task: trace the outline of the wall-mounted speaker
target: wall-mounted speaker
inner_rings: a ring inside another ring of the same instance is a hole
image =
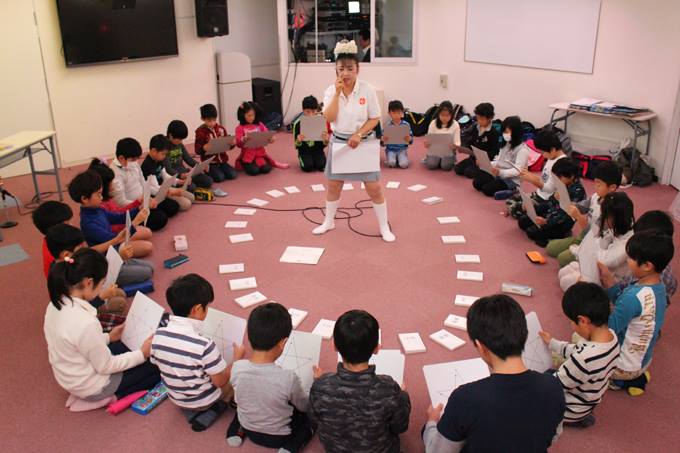
[[[195,0],[197,33],[199,37],[211,37],[228,35],[229,29],[227,6],[227,0]]]

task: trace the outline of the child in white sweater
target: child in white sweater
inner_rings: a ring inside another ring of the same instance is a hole
[[[435,170],[440,168],[446,171],[452,170],[456,162],[456,147],[461,145],[460,128],[459,124],[454,118],[454,109],[451,101],[443,101],[439,106],[435,119],[430,124],[428,128],[428,134],[452,134],[452,141],[449,145],[450,152],[445,155],[436,155],[427,153],[424,163],[429,170]],[[429,150],[431,143],[427,140],[424,141],[425,147]]]

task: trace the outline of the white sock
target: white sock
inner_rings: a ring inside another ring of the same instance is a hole
[[[313,234],[318,235],[326,233],[326,232],[335,228],[334,220],[337,210],[339,204],[339,200],[334,201],[326,201],[326,207],[325,218],[324,222],[313,230]]]
[[[376,215],[379,224],[380,232],[384,241],[388,242],[392,242],[396,240],[395,236],[390,230],[388,222],[386,201],[380,204],[373,203],[373,209]]]

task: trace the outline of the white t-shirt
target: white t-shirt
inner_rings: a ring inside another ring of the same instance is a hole
[[[338,102],[338,113],[335,121],[330,123],[334,133],[344,137],[348,137],[356,133],[363,124],[369,119],[378,119],[381,115],[381,111],[377,96],[374,87],[363,80],[357,79],[352,93],[348,96],[341,92]],[[324,93],[324,105],[326,109],[330,104],[336,92],[334,83],[326,89]]]
[[[543,168],[541,175],[541,180],[543,183],[543,187],[536,190],[538,196],[544,200],[549,200],[556,190],[556,186],[553,178],[556,178],[556,176],[552,175],[552,168],[557,161],[562,158],[567,156],[563,154],[553,159],[547,160]]]

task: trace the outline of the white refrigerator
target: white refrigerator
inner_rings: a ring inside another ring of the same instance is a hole
[[[216,54],[217,79],[220,122],[227,130],[230,135],[234,134],[235,129],[238,124],[237,114],[237,110],[240,104],[245,101],[252,101],[252,82],[251,63],[250,59],[247,55],[236,52],[221,52]]]

